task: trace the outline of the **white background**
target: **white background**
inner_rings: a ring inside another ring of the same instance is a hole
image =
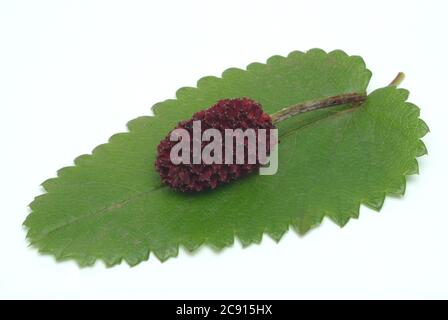
[[[230,1],[43,1],[2,1],[0,5],[0,249],[0,298],[176,298],[180,299],[211,298],[448,298],[448,213],[446,200],[448,115],[447,99],[448,49],[446,41],[448,29],[448,1]],[[411,91],[410,100],[421,107],[421,114],[432,130],[424,139],[430,155],[419,159],[422,175],[409,178],[406,195],[403,199],[387,198],[381,214],[362,207],[360,219],[351,221],[343,230],[329,221],[302,238],[291,230],[278,245],[266,236],[261,244],[242,249],[239,243],[218,254],[205,247],[193,255],[181,252],[179,257],[162,264],[155,257],[131,269],[126,263],[108,270],[99,262],[93,268],[81,269],[73,262],[56,263],[52,257],[40,255],[26,244],[22,223],[29,211],[27,204],[41,191],[39,184],[56,173],[57,169],[71,164],[75,156],[90,152],[96,145],[106,142],[110,135],[124,130],[127,121],[141,115],[149,115],[151,104],[172,97],[179,87],[195,85],[197,79],[206,75],[217,75],[228,67],[244,67],[254,61],[264,62],[269,56],[313,48],[338,49],[362,56],[373,73],[370,90],[386,85],[399,70],[407,73],[403,86]]]

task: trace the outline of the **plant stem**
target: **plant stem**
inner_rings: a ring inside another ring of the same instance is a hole
[[[398,87],[402,82],[405,78],[405,74],[403,72],[399,72],[395,78],[393,79],[389,85],[389,86],[393,86]]]
[[[321,99],[309,101],[287,107],[271,115],[272,122],[275,124],[287,119],[298,114],[319,109],[322,109],[335,106],[339,106],[345,104],[352,104],[355,106],[359,105],[366,100],[366,94],[354,93],[346,93]],[[406,76],[403,72],[399,72],[389,85],[390,86],[399,86]]]
[[[366,98],[365,94],[352,93],[348,93],[317,100],[309,101],[299,104],[290,106],[283,109],[271,115],[272,122],[275,124],[298,114],[310,111],[346,104],[357,104],[363,102]]]

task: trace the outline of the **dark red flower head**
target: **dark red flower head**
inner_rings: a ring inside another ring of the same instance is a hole
[[[163,182],[174,189],[186,192],[195,192],[215,188],[219,185],[227,183],[257,170],[261,166],[257,152],[255,163],[249,164],[249,151],[253,152],[253,149],[248,148],[248,138],[244,139],[244,158],[243,164],[237,164],[235,156],[237,145],[236,140],[233,140],[233,164],[204,163],[204,159],[200,159],[198,164],[193,163],[193,122],[199,120],[201,125],[201,136],[204,131],[211,128],[216,129],[222,134],[222,158],[224,159],[226,153],[225,142],[225,129],[255,129],[257,145],[260,137],[258,129],[266,129],[266,152],[268,156],[270,151],[270,130],[275,128],[269,115],[263,112],[260,104],[253,100],[246,98],[239,99],[228,99],[219,101],[208,109],[195,113],[191,119],[179,123],[174,129],[185,129],[190,134],[190,163],[184,163],[174,164],[170,157],[171,149],[180,141],[170,141],[171,132],[158,144],[155,166],[160,175]],[[211,141],[200,141],[201,152]]]

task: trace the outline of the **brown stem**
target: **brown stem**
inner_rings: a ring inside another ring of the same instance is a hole
[[[395,78],[393,79],[389,85],[389,86],[393,86],[398,87],[402,82],[405,78],[405,74],[403,72],[399,72]]]
[[[366,94],[352,93],[346,93],[321,99],[309,101],[287,107],[271,115],[272,122],[275,124],[298,114],[319,109],[322,109],[335,106],[339,106],[345,104],[351,104],[355,106],[359,105],[366,100]],[[404,72],[399,72],[389,85],[390,86],[399,86],[405,77]]]
[[[275,124],[298,114],[319,109],[346,104],[357,104],[363,102],[366,98],[365,94],[352,93],[348,93],[317,100],[309,101],[299,104],[290,106],[283,109],[271,115],[272,122]]]

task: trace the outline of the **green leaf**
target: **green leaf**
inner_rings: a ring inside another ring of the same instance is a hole
[[[312,112],[286,120],[279,125],[279,169],[276,175],[270,176],[253,175],[212,191],[192,195],[177,193],[162,185],[154,166],[157,144],[180,120],[187,119],[195,112],[211,105],[220,99],[245,96],[259,101],[267,113],[272,113],[292,104],[352,92],[365,93],[371,74],[360,57],[347,55],[340,50],[329,53],[314,48],[306,53],[293,52],[286,57],[274,56],[265,64],[253,63],[246,70],[227,69],[221,78],[207,77],[200,79],[196,88],[183,88],[177,91],[177,100],[167,100],[153,106],[155,117],[141,117],[129,122],[129,132],[114,135],[109,142],[96,148],[91,155],[83,155],[75,160],[75,166],[58,170],[58,177],[43,182],[46,194],[36,197],[30,206],[32,211],[24,223],[28,230],[28,239],[40,252],[52,254],[59,260],[74,259],[81,265],[90,265],[100,258],[110,267],[125,260],[132,266],[148,258],[150,251],[163,261],[178,254],[179,245],[193,251],[203,244],[218,248],[232,245],[236,236],[244,245],[260,242],[265,232],[278,241],[290,226],[302,233],[319,224],[326,215],[342,227],[351,218],[357,218],[361,202],[379,211],[387,194],[403,194],[405,189],[405,175],[419,172],[416,157],[427,152],[420,139],[429,129],[419,117],[419,109],[406,101],[409,93],[405,90],[388,87],[374,91],[360,108],[345,106]]]

